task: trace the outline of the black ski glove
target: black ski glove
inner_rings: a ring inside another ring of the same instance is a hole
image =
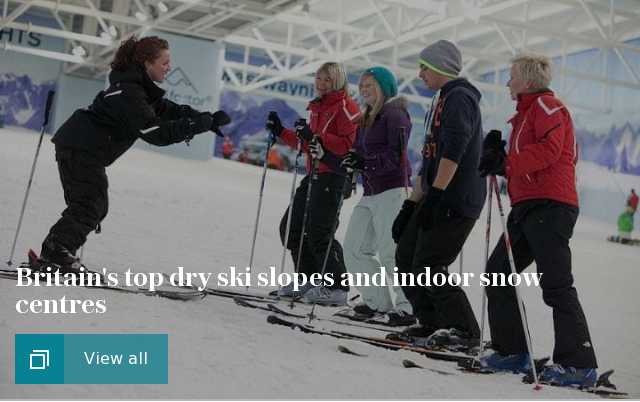
[[[223,110],[219,110],[212,114],[207,112],[212,119],[212,123],[209,130],[215,133],[222,138],[224,135],[219,128],[220,127],[227,125],[231,123],[231,119],[229,115]]]
[[[352,169],[363,170],[365,162],[363,157],[358,154],[355,150],[350,150],[342,156],[340,164],[341,168],[348,168]]]
[[[310,142],[313,140],[314,134],[308,125],[305,119],[299,119],[296,123],[296,136],[297,136],[305,141]]]
[[[192,139],[196,135],[210,130],[213,120],[210,114],[206,113],[203,113],[193,119],[189,118],[185,119],[186,126],[185,133],[185,140],[188,141]]]
[[[265,128],[267,130],[273,133],[273,135],[277,137],[280,136],[283,130],[284,129],[280,120],[276,112],[274,111],[270,111]]]
[[[311,142],[309,142],[309,153],[315,158],[319,160],[321,160],[325,154],[321,138],[317,136],[314,136]]]
[[[498,150],[504,150],[506,145],[506,141],[502,140],[502,136],[501,131],[497,130],[491,130],[484,139],[483,144],[483,152],[491,149]]]
[[[502,150],[489,149],[484,152],[481,158],[478,170],[480,173],[481,177],[485,177],[488,175],[504,175],[505,171],[506,163],[506,154],[503,148]]]
[[[443,195],[444,191],[440,189],[431,186],[425,196],[425,199],[417,213],[417,219],[422,229],[426,231],[431,230],[434,226],[434,217],[438,208],[440,207],[442,195]]]
[[[392,227],[392,237],[395,243],[398,243],[406,227],[417,204],[417,203],[408,199],[404,201],[404,202],[400,211],[394,221]]]

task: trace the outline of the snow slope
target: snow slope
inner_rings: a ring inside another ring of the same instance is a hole
[[[409,352],[393,352],[353,342],[306,334],[266,324],[264,312],[237,307],[229,300],[211,296],[196,302],[183,302],[79,288],[16,287],[16,282],[0,279],[0,299],[5,308],[0,309],[0,397],[5,398],[214,399],[226,398],[365,399],[544,399],[585,398],[591,395],[547,386],[537,393],[513,375],[477,376],[458,373],[450,377],[401,367],[403,357],[431,367],[454,372],[454,364],[424,359]],[[219,159],[203,162],[186,160],[134,148],[107,170],[110,180],[110,211],[100,235],[91,235],[84,251],[84,260],[91,268],[120,272],[175,272],[178,265],[191,272],[221,272],[248,264],[261,168]],[[18,333],[164,333],[169,334],[169,385],[14,385],[14,335]],[[637,282],[640,278],[640,249],[606,242],[605,236],[614,232],[615,226],[580,218],[572,242],[576,283],[589,323],[601,368],[616,368],[615,384],[640,399],[640,375],[637,370],[637,358],[640,353]],[[0,131],[0,252],[3,262],[8,258],[39,133],[4,129]],[[14,261],[19,263],[30,246],[38,251],[40,243],[64,206],[50,138],[45,136]],[[288,200],[292,176],[286,172],[268,171],[253,273],[264,272],[272,265],[279,269],[282,250],[277,229]],[[60,299],[63,294],[72,299],[106,299],[106,314],[19,314],[14,307],[18,300]],[[551,312],[542,302],[539,288],[523,289],[536,356],[551,355],[553,338]],[[485,217],[480,218],[464,250],[464,271],[481,274],[483,267]],[[338,238],[343,239],[347,220],[361,192],[345,203]],[[480,289],[473,280],[473,286],[466,289],[477,314],[480,310]],[[363,357],[345,356],[336,350],[340,343],[369,356]],[[492,247],[501,231],[497,211],[492,222]],[[329,315],[333,310],[318,308],[320,315]],[[253,286],[254,293],[272,290]],[[288,257],[286,271],[293,270]]]

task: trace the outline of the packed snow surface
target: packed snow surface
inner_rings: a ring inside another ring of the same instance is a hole
[[[265,312],[236,306],[231,300],[212,296],[191,303],[86,288],[17,287],[15,281],[0,279],[0,333],[4,342],[0,343],[0,394],[1,398],[216,399],[222,398],[365,399],[559,399],[599,397],[565,389],[547,387],[535,392],[515,375],[480,376],[456,372],[454,363],[430,360],[407,351],[389,351],[357,342],[301,333],[284,327],[268,325]],[[215,158],[206,162],[187,160],[133,148],[107,170],[110,181],[110,211],[99,235],[91,234],[84,250],[84,262],[92,269],[106,268],[109,272],[172,273],[181,267],[190,272],[213,273],[213,277],[234,267],[244,269],[248,263],[256,213],[261,168]],[[637,361],[640,351],[640,295],[637,290],[640,277],[640,248],[606,242],[606,236],[616,232],[615,222],[607,224],[580,217],[571,242],[575,282],[586,315],[601,369],[616,368],[612,381],[635,398],[640,398],[640,372]],[[16,385],[14,373],[14,334],[41,334],[169,334],[169,383],[165,385]],[[39,133],[0,128],[0,253],[4,262],[8,259]],[[29,248],[39,251],[42,240],[65,206],[49,135],[44,138],[13,262],[23,261]],[[267,272],[272,265],[279,271],[282,251],[277,228],[289,198],[293,174],[268,170],[252,274]],[[552,311],[542,303],[540,288],[522,288],[536,357],[551,355],[553,344]],[[19,300],[58,300],[65,294],[67,299],[105,300],[107,309],[105,314],[19,314],[14,307]],[[463,251],[463,270],[478,275],[483,272],[486,215],[480,217]],[[337,238],[342,240],[352,210],[362,191],[345,202]],[[401,362],[407,358],[425,366],[456,373],[448,377],[425,370],[403,368]],[[466,291],[479,318],[482,292],[477,280]],[[492,248],[502,230],[496,207],[491,223]],[[367,357],[348,356],[336,350],[342,344]],[[381,336],[383,332],[340,326],[344,330]],[[330,316],[336,309],[316,308],[320,316]],[[253,285],[249,291],[264,293],[274,289]],[[620,205],[602,205],[606,208],[621,209],[625,201],[621,194]],[[292,263],[287,255],[285,272],[292,272]],[[458,272],[459,259],[449,270]]]

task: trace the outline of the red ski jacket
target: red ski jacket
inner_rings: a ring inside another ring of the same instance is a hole
[[[551,199],[579,207],[576,185],[576,166],[578,159],[578,150],[571,117],[566,107],[554,95],[552,91],[546,89],[538,93],[520,94],[517,105],[517,113],[510,119],[513,129],[510,140],[510,148],[506,163],[505,176],[508,180],[508,190],[512,205],[531,199]]]
[[[337,155],[342,155],[350,149],[355,139],[357,125],[361,112],[357,104],[346,91],[328,94],[320,98],[315,99],[309,102],[307,110],[311,111],[309,126],[312,132],[320,138],[325,149]],[[279,137],[288,145],[297,150],[298,140],[293,130],[285,128]],[[319,172],[332,172],[322,161],[319,165]],[[307,171],[311,171],[311,157],[307,157]],[[303,141],[303,152],[308,152],[308,144]],[[342,175],[344,172],[334,172]]]

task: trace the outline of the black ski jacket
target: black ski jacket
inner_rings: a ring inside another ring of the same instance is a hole
[[[135,65],[130,65],[121,70],[113,70],[109,76],[110,87],[96,96],[91,105],[84,109],[78,109],[58,130],[52,139],[55,144],[67,148],[83,150],[96,156],[107,166],[111,164],[129,149],[138,138],[156,146],[164,146],[181,142],[190,137],[189,127],[190,119],[197,117],[201,113],[186,105],[179,105],[163,97],[165,92],[152,81],[144,69]]]

